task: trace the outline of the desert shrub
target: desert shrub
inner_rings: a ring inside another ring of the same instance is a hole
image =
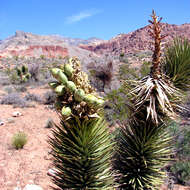
[[[123,53],[121,53],[119,57],[119,61],[124,63],[129,64],[129,61],[127,56]]]
[[[130,68],[129,65],[126,64],[122,64],[119,69],[119,73],[118,76],[119,80],[125,81],[128,80],[128,85],[128,89],[124,86],[126,85],[122,85],[117,89],[115,89],[106,94],[107,105],[112,109],[105,109],[105,115],[108,121],[114,122],[117,121],[126,122],[124,121],[128,118],[128,114],[127,109],[129,97],[127,95],[130,89],[134,88],[131,82],[129,82],[131,80],[138,80],[143,77],[147,75],[150,71],[150,67],[151,63],[149,62],[144,62],[139,71],[137,68]]]
[[[145,62],[147,61],[143,62],[143,63],[140,69],[140,76],[141,78],[145,76],[150,73],[151,62]]]
[[[0,85],[5,86],[5,85],[9,85],[10,83],[9,77],[7,73],[6,74],[6,70],[2,70],[1,72],[0,70]]]
[[[55,93],[51,91],[46,91],[48,92],[44,93],[43,98],[43,103],[49,105],[50,104],[54,104],[56,99],[56,94]]]
[[[34,63],[30,65],[29,68],[29,72],[31,76],[31,79],[35,80],[33,81],[38,81],[39,69],[39,64],[34,64]]]
[[[4,89],[3,90],[9,94],[14,92],[15,90],[15,88],[11,85],[4,87]]]
[[[107,102],[105,106],[104,113],[105,111],[105,117],[110,123],[114,124],[114,122],[125,122],[128,117],[128,110],[127,106],[128,98],[126,95],[126,91],[124,86],[122,85],[121,87],[116,90],[112,90],[111,92],[107,93],[106,97],[104,98],[108,101]]]
[[[42,102],[42,98],[38,95],[29,93],[25,95],[24,99],[27,101],[33,101],[41,103]]]
[[[176,179],[176,182],[179,184],[186,185],[190,185],[190,161],[178,161],[172,165],[171,170],[171,171],[174,175]]]
[[[14,148],[19,149],[23,148],[24,146],[27,142],[27,135],[23,132],[19,132],[15,134],[14,134],[12,138],[12,144]]]
[[[134,80],[132,79],[138,80],[142,78],[148,74],[150,73],[150,69],[151,63],[149,62],[143,62],[142,66],[139,68],[134,67],[130,67],[129,64],[124,64],[120,65],[119,70],[118,78],[121,80],[131,80],[129,79]]]
[[[12,84],[16,84],[20,83],[19,78],[15,70],[13,71],[11,71],[9,75],[9,80],[10,80]]]
[[[27,90],[26,86],[23,84],[19,84],[21,85],[15,85],[15,90],[18,92],[26,92]]]
[[[2,98],[0,102],[0,104],[12,105],[20,107],[28,107],[29,104],[17,93],[11,93],[7,95],[6,95],[3,97]]]
[[[169,126],[169,131],[173,136],[173,141],[175,154],[174,155],[174,160],[171,165],[170,168],[171,175],[174,176],[174,181],[177,183],[185,185],[188,185],[190,181],[190,148],[189,150],[190,144],[190,126],[181,126],[175,122],[171,122]]]
[[[45,55],[41,54],[43,55],[40,55],[40,59],[44,60],[45,59]]]
[[[118,76],[119,80],[134,79],[138,79],[138,75],[137,68],[132,68],[127,64],[122,64],[121,66],[120,64]]]
[[[45,128],[52,128],[54,125],[53,119],[51,118],[49,118],[46,123],[45,126]]]

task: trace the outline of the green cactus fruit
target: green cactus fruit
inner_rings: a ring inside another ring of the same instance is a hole
[[[95,103],[97,107],[101,107],[104,103],[104,100],[99,98],[98,98]]]
[[[66,75],[60,70],[59,72],[58,70],[58,78],[56,78],[60,81],[59,82],[63,83],[63,85],[67,84],[68,83],[68,79]]]
[[[63,107],[61,111],[62,115],[65,116],[70,116],[71,115],[71,111],[70,107]]]
[[[58,68],[53,68],[49,71],[52,73],[53,77],[57,79],[58,77],[58,72],[62,70]]]
[[[75,82],[69,81],[66,83],[68,89],[72,92],[74,93],[76,89],[76,85],[73,83]]]
[[[69,77],[71,77],[74,69],[72,67],[70,64],[65,64],[64,66],[64,70],[65,74]]]
[[[54,82],[50,82],[48,83],[50,87],[54,90],[59,84],[57,81],[52,81]]]
[[[90,94],[88,94],[84,96],[84,99],[87,103],[92,104],[96,104],[97,100],[97,99],[94,95]]]
[[[79,89],[75,91],[74,96],[75,100],[79,102],[81,102],[84,98],[85,94],[84,90],[80,89]]]
[[[60,96],[64,94],[65,92],[65,86],[63,85],[58,85],[55,89],[56,94]]]

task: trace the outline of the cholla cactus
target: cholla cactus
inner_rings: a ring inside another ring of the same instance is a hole
[[[100,112],[103,106],[104,100],[97,96],[94,89],[90,86],[87,74],[81,71],[80,66],[80,61],[76,58],[70,58],[68,63],[61,68],[55,68],[51,69],[51,73],[57,81],[51,82],[49,84],[52,89],[57,93],[57,100],[55,104],[56,110],[58,111],[60,118],[60,125],[55,125],[53,129],[53,138],[50,138],[49,144],[52,146],[52,154],[54,158],[54,166],[56,170],[53,179],[54,183],[61,189],[79,189],[83,190],[92,189],[110,190],[113,189],[110,164],[112,145],[105,120],[101,116]]]
[[[22,65],[21,68],[16,67],[16,73],[19,78],[21,82],[27,82],[31,76],[29,72],[28,71],[28,67],[24,65]]]
[[[57,68],[50,69],[53,76],[57,79],[57,81],[51,82],[49,84],[52,89],[56,92],[58,96],[57,101],[59,106],[56,108],[60,111],[61,106],[62,104],[62,108],[61,112],[63,116],[67,117],[71,115],[81,116],[80,117],[80,118],[97,116],[97,112],[102,106],[104,102],[103,98],[98,97],[94,90],[89,83],[88,76],[87,74],[80,70],[80,63],[78,59],[76,58],[70,58],[68,63],[64,65],[63,69]],[[69,112],[67,111],[70,110]]]

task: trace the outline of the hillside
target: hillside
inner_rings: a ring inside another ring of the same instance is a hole
[[[101,41],[103,41],[96,38],[92,38],[87,40],[78,39],[66,38],[61,36],[55,35],[38,35],[21,31],[17,31],[14,36],[12,36],[2,41],[0,41],[0,57],[13,57],[17,56],[22,57],[38,57],[43,56],[47,58],[63,57],[68,56],[77,56],[82,60],[88,60],[89,58],[89,53],[92,57],[93,55],[94,54],[90,52],[80,48],[76,46],[79,44],[96,44]]]
[[[134,31],[127,34],[121,34],[105,42],[101,43],[97,45],[80,45],[80,47],[84,49],[89,50],[98,54],[109,54],[118,55],[122,52],[127,53],[135,53],[135,52],[151,50],[153,46],[151,38],[148,34],[149,29],[150,31],[150,26],[148,25],[144,27]],[[162,35],[167,35],[167,36],[163,41],[163,43],[167,43],[169,42],[176,37],[183,37],[190,39],[190,24],[185,24],[179,25],[163,23],[162,25],[163,31]]]

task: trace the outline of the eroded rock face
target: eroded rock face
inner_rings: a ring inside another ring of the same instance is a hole
[[[112,39],[97,45],[80,45],[81,48],[94,52],[98,54],[106,53],[111,54],[118,55],[122,52],[127,53],[133,53],[137,51],[139,51],[152,50],[153,46],[151,38],[148,34],[149,30],[150,30],[150,26],[149,25],[127,34],[121,34]],[[162,24],[163,30],[163,35],[167,35],[166,37],[163,41],[163,43],[172,42],[170,41],[176,37],[176,36],[186,38],[190,40],[190,24],[186,24],[178,25],[164,23]]]
[[[22,57],[34,57],[38,58],[42,55],[46,57],[47,58],[62,57],[69,56],[76,56],[81,57],[78,55],[85,55],[85,57],[91,53],[86,50],[82,49],[78,47],[78,44],[87,44],[91,43],[94,44],[98,44],[101,40],[94,38],[86,40],[68,38],[57,35],[38,35],[26,32],[20,31],[16,31],[15,35],[8,38],[4,40],[0,41],[0,58],[7,57],[13,57],[17,56]]]
[[[44,56],[48,58],[52,58],[62,56],[60,57],[64,57],[68,55],[68,49],[61,46],[47,45],[31,45],[33,46],[28,46],[22,47],[24,46],[18,46],[13,49],[7,49],[0,51],[0,56],[3,57],[19,56],[32,57],[39,57],[43,55]]]

